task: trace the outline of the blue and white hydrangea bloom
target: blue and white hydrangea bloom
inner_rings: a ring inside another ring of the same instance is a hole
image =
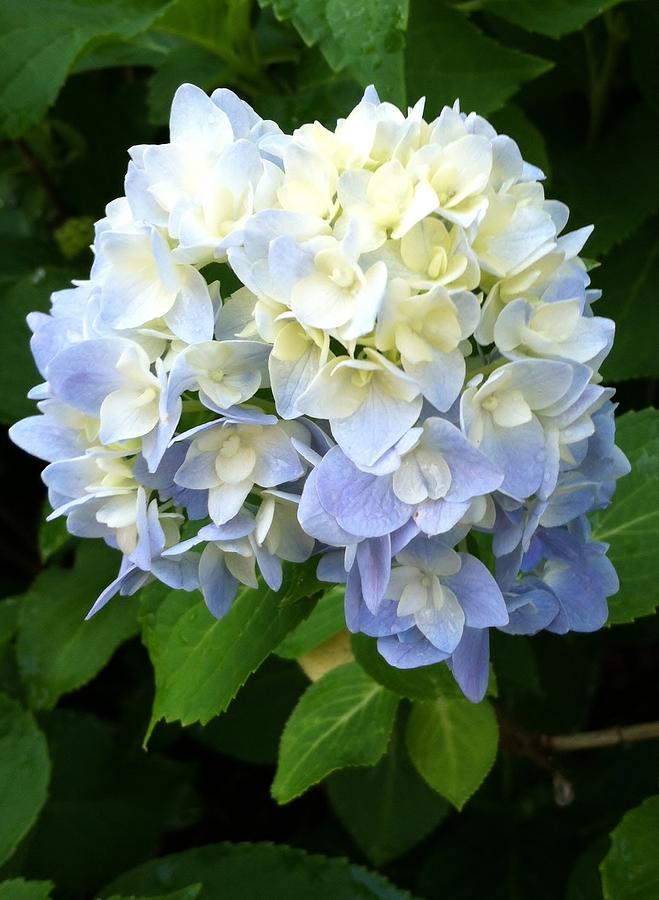
[[[591,538],[586,513],[606,506],[629,464],[614,443],[612,391],[600,384],[599,367],[612,346],[614,325],[592,312],[597,296],[579,254],[591,228],[567,231],[568,209],[544,196],[542,171],[524,161],[515,142],[477,115],[446,106],[433,121],[424,120],[422,100],[405,114],[368,88],[361,102],[331,131],[315,121],[286,134],[226,89],[207,94],[184,84],[173,99],[170,144],[131,148],[124,196],[110,203],[96,230],[90,279],[53,294],[50,314],[31,314],[32,351],[44,382],[31,391],[40,412],[12,426],[12,440],[48,463],[43,473],[53,510],[75,535],[102,538],[123,554],[118,575],[90,612],[156,578],[174,588],[201,590],[210,611],[218,618],[228,611],[240,584],[256,587],[258,575],[275,591],[282,584],[282,559],[297,564],[316,556],[320,579],[346,585],[346,627],[375,637],[382,657],[398,668],[446,662],[467,697],[478,702],[488,685],[490,627],[513,633],[591,631],[602,626],[617,580],[604,546]],[[495,560],[489,569],[478,558],[479,548]]]

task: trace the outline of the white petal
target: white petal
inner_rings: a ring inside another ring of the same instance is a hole
[[[239,512],[253,485],[251,480],[237,484],[223,484],[217,487],[213,487],[209,491],[208,503],[209,515],[215,524],[220,525],[229,521]]]
[[[103,401],[100,411],[100,437],[104,443],[109,444],[128,439],[140,437],[149,433],[159,421],[159,394],[152,386],[143,389],[123,388],[113,392]]]

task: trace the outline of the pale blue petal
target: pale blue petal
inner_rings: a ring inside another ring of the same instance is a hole
[[[251,131],[263,121],[247,103],[230,90],[226,88],[217,88],[211,95],[211,101],[226,114],[231,124],[234,137],[238,139],[248,137]]]
[[[223,553],[214,544],[208,544],[201,555],[199,563],[199,579],[205,603],[210,612],[215,618],[220,619],[229,611],[238,590],[238,581],[231,575],[226,566]]]
[[[122,563],[119,574],[101,593],[85,617],[85,620],[89,620],[105,606],[112,599],[119,593],[133,593],[151,578],[151,575],[142,571],[132,564],[128,563],[124,560]]]
[[[264,580],[268,587],[277,592],[281,588],[283,575],[281,561],[275,556],[269,553],[262,547],[255,543],[253,546],[257,563]]]
[[[505,594],[505,598],[509,614],[509,624],[499,627],[500,630],[511,635],[533,635],[546,628],[553,622],[559,612],[559,603],[551,590],[538,579],[528,578]]]
[[[253,481],[263,487],[271,487],[293,481],[300,477],[304,473],[304,468],[298,454],[293,446],[289,437],[280,426],[264,427],[254,442],[254,447],[258,453],[252,475]]]
[[[396,554],[396,561],[403,565],[416,567],[428,573],[441,574],[445,567],[458,561],[456,554],[445,540],[437,537],[429,538],[421,533],[403,549]],[[445,580],[442,575],[441,581]]]
[[[443,500],[426,500],[421,503],[414,514],[414,520],[419,529],[429,536],[438,535],[446,533],[456,525],[469,510],[470,502],[456,503]]]
[[[391,476],[379,477],[360,471],[337,446],[327,453],[317,468],[316,481],[318,497],[325,510],[335,517],[340,527],[351,533],[366,537],[376,537],[388,534],[406,523],[414,508],[396,498],[391,486]]]
[[[195,453],[191,448],[184,462],[178,470],[174,478],[175,483],[183,487],[197,490],[210,488],[216,486],[220,480],[217,474],[216,465],[216,453]]]
[[[353,566],[348,575],[345,594],[345,612],[347,629],[353,633],[361,632],[373,637],[377,637],[394,634],[409,629],[413,624],[412,616],[398,617],[397,612],[397,603],[383,603],[375,616],[369,611],[363,599],[358,566]]]
[[[116,368],[117,363],[124,352],[135,346],[130,340],[108,338],[83,341],[69,347],[57,355],[48,366],[47,375],[54,397],[92,417],[98,417],[103,400],[112,392],[123,386],[123,380]]]
[[[306,480],[298,508],[298,519],[303,529],[307,534],[328,545],[342,547],[357,543],[360,538],[348,532],[340,527],[333,516],[329,514],[319,501],[317,490],[317,470],[312,470]]]
[[[498,584],[483,563],[469,554],[459,553],[463,565],[457,575],[445,576],[442,580],[456,595],[465,613],[467,627],[478,628],[507,625],[508,614],[505,602]]]
[[[547,453],[543,428],[535,417],[527,423],[510,428],[497,427],[488,416],[484,418],[485,433],[480,448],[504,474],[504,480],[499,490],[515,499],[521,500],[531,496],[540,486],[544,476]]]
[[[377,644],[379,652],[390,665],[400,669],[408,669],[435,664],[444,661],[448,658],[447,654],[433,646],[417,629],[413,629],[414,639],[402,642],[397,635],[379,637]]]
[[[30,342],[30,348],[40,373],[45,377],[48,365],[57,354],[70,346],[75,342],[81,340],[83,336],[83,320],[64,317],[54,317],[41,313],[31,313],[28,317],[28,323],[33,332]]]
[[[268,254],[268,264],[273,281],[277,284],[279,296],[289,298],[292,291],[297,282],[315,271],[313,254],[308,250],[303,249],[289,234],[283,234],[273,240],[270,244]]]
[[[396,400],[375,385],[369,390],[363,403],[355,413],[343,419],[334,419],[330,421],[333,435],[343,450],[355,463],[371,466],[413,426],[417,420],[421,409],[422,402],[420,397],[408,402]]]
[[[291,419],[301,415],[297,405],[299,399],[309,387],[320,370],[321,349],[314,343],[310,341],[306,350],[295,362],[281,360],[270,354],[268,366],[272,391],[278,414],[285,419]]]
[[[23,419],[11,426],[9,430],[9,436],[14,443],[22,449],[36,457],[49,462],[73,458],[80,455],[84,450],[79,433],[57,423],[54,419],[44,415],[37,415]]]
[[[317,578],[322,581],[338,584],[345,583],[347,577],[347,573],[345,569],[345,554],[343,550],[332,550],[324,554],[319,560],[316,572]]]
[[[277,419],[274,415],[266,413],[256,407],[244,406],[232,406],[225,409],[219,407],[213,404],[209,398],[205,396],[204,401],[207,408],[221,416],[225,417],[227,421],[236,424],[273,425],[277,424]],[[182,437],[186,437],[204,429],[212,427],[218,424],[217,422],[211,422],[189,431],[184,435],[179,436],[175,439],[178,440]]]
[[[199,589],[199,557],[196,553],[183,554],[179,559],[167,559],[160,557],[152,562],[151,571],[157,579],[173,589],[178,590],[193,591]]]
[[[426,398],[437,410],[444,412],[448,410],[460,394],[464,381],[466,368],[463,355],[458,349],[447,354],[430,347],[432,358],[430,362],[413,363],[408,360],[403,361],[403,366],[406,372],[414,378]]]
[[[391,544],[391,553],[393,557],[397,554],[419,534],[419,529],[413,518],[390,534]]]
[[[181,340],[188,344],[201,343],[212,339],[215,325],[215,313],[206,282],[201,274],[191,267],[185,267],[189,270],[174,303],[165,316],[166,323],[173,333]]]
[[[465,619],[464,613],[459,604],[445,595],[442,609],[438,611],[431,607],[427,607],[414,615],[414,619],[417,627],[433,646],[447,654],[451,654],[459,642],[463,631]]]
[[[426,420],[424,424],[424,435],[427,435],[427,442],[442,454],[451,472],[451,484],[445,499],[455,502],[464,502],[474,497],[488,494],[499,488],[503,480],[503,472],[482,452],[475,447],[458,428],[445,419],[433,417]]]
[[[189,144],[200,149],[215,148],[219,151],[233,140],[234,135],[227,115],[199,88],[194,85],[185,83],[179,86],[174,94],[170,115],[170,137],[173,144]]]
[[[50,464],[42,471],[42,479],[49,489],[61,496],[68,498],[90,498],[86,491],[87,485],[96,481],[98,477],[99,471],[95,460],[87,456],[83,456],[67,460],[57,461]]]
[[[356,561],[361,581],[362,595],[367,608],[372,613],[376,615],[382,602],[389,580],[391,568],[391,541],[389,535],[362,541],[357,548]]]
[[[475,703],[479,703],[485,695],[489,680],[489,631],[485,629],[476,629],[465,627],[461,641],[452,656],[449,665],[458,684],[467,698]]]

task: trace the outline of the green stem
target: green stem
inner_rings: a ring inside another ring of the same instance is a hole
[[[505,358],[501,357],[485,365],[475,365],[473,368],[469,365],[472,360],[467,360],[467,369],[466,380],[469,381],[475,376],[481,374],[484,376],[484,380],[497,369],[509,361]],[[474,359],[473,362],[475,363],[480,361]]]
[[[216,56],[231,69],[234,82],[245,93],[251,94],[260,89],[264,89],[265,83],[257,60],[250,58],[250,54],[246,52],[244,58],[233,50],[228,44],[220,44],[211,38],[207,38],[201,35],[193,34],[181,35],[176,28],[169,28],[165,25],[159,24],[152,26],[153,31],[180,38],[201,48]]]
[[[61,224],[67,217],[66,204],[59,190],[42,161],[25,139],[17,139],[16,145],[26,165],[31,172],[35,180],[39,182],[47,195],[53,209],[55,224]]]
[[[199,401],[195,399],[184,399],[182,402],[182,410],[184,413],[199,412],[209,412],[209,410]]]
[[[659,722],[655,721],[625,726],[617,726],[597,731],[584,732],[564,735],[548,735],[541,738],[543,745],[556,752],[569,752],[609,747],[627,743],[659,739]]]
[[[483,9],[483,4],[482,0],[463,0],[463,2],[455,3],[455,8],[462,13],[468,14],[479,11]]]
[[[584,37],[590,85],[590,118],[588,136],[588,144],[592,146],[598,137],[606,110],[609,93],[627,35],[622,14],[617,14],[609,11],[604,14],[603,19],[607,33],[607,44],[601,67],[598,67],[591,33],[587,28],[584,32]]]

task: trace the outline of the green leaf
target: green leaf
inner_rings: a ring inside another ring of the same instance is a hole
[[[258,66],[251,45],[251,4],[242,0],[188,0],[175,0],[166,4],[160,4],[165,11],[153,24],[153,30],[188,42],[236,65],[239,71],[250,75]]]
[[[403,52],[408,13],[408,0],[379,0],[378,4],[366,0],[258,0],[262,7],[272,6],[277,19],[291,21],[308,46],[317,45],[334,72],[349,72],[363,87],[373,82],[383,98],[402,106],[406,103]]]
[[[18,615],[20,599],[15,597],[10,597],[0,601],[0,657],[5,647],[13,638],[18,628]]]
[[[659,895],[659,857],[657,850],[659,843],[659,795],[646,799],[640,806],[627,813],[611,834],[611,848],[601,864],[600,869],[605,900],[648,900]]]
[[[38,272],[35,262],[44,266],[49,265],[58,259],[53,252],[53,247],[32,235],[22,234],[25,230],[31,231],[34,226],[25,223],[21,224],[10,219],[9,223],[3,220],[5,216],[20,215],[19,209],[3,208],[1,221],[2,245],[0,249],[0,286],[3,290],[21,277]],[[6,168],[2,173],[5,179],[8,175]],[[2,183],[3,194],[8,188]]]
[[[130,897],[114,895],[107,900],[196,900],[200,895],[203,888],[202,884],[193,884],[178,890],[155,896],[151,895],[138,897],[132,894]]]
[[[606,257],[602,266],[593,277],[594,284],[604,291],[595,308],[596,314],[614,319],[616,326],[616,335],[612,350],[603,365],[603,373],[606,380],[618,381],[630,378],[659,378],[659,356],[656,349],[656,336],[659,332],[659,305],[647,302],[659,278],[659,219],[655,216]]]
[[[254,764],[267,765],[276,765],[280,737],[286,722],[298,700],[308,685],[308,681],[299,666],[271,656],[246,682],[226,712],[212,720],[204,728],[200,727],[194,732],[201,742],[219,752]]]
[[[484,6],[498,16],[529,31],[557,38],[581,28],[604,11],[617,5],[625,0],[543,0],[539,2],[535,0],[485,0]]]
[[[441,0],[412,0],[407,38],[406,76],[409,99],[414,100],[422,95],[427,97],[426,111],[429,118],[437,115],[443,105],[451,105],[457,97],[464,111],[476,110],[482,116],[499,108],[515,93],[521,84],[537,77],[551,68],[552,63],[514,49],[503,47],[482,32],[462,14]]]
[[[277,655],[286,659],[295,659],[315,648],[345,628],[344,601],[345,587],[337,586],[320,597],[311,614],[292,631],[287,635],[275,651]]]
[[[53,886],[52,882],[46,881],[27,881],[20,878],[0,882],[0,900],[50,900]]]
[[[23,277],[6,290],[0,298],[0,351],[3,360],[2,373],[0,380],[0,422],[11,423],[23,417],[37,412],[34,401],[27,399],[27,392],[37,383],[43,380],[37,371],[29,347],[30,332],[25,321],[26,315],[32,311],[45,311],[49,308],[50,294],[53,290],[67,287],[71,272],[59,269],[35,268],[30,274]]]
[[[4,695],[0,695],[0,796],[2,800],[2,814],[0,818],[0,864],[11,856],[18,844],[34,823],[46,799],[50,774],[50,765],[46,741],[31,713],[21,708],[19,704]]]
[[[90,216],[73,216],[68,218],[53,230],[53,237],[60,252],[69,262],[87,251],[94,238],[94,219]]]
[[[647,102],[659,113],[659,60],[655,51],[656,35],[659,30],[659,7],[656,3],[646,2],[631,4],[625,11],[625,19],[630,31],[630,61],[635,78]]]
[[[119,559],[117,552],[98,541],[84,541],[79,544],[73,569],[54,566],[45,569],[37,578],[27,594],[20,599],[17,659],[29,704],[33,709],[48,709],[53,707],[61,696],[82,686],[103,668],[119,645],[138,632],[137,605],[134,599],[118,597],[89,621],[85,621],[85,617],[98,595],[116,575]]]
[[[440,698],[432,702],[415,702],[408,721],[406,739],[410,757],[419,772],[432,788],[448,799],[459,811],[479,787],[492,767],[496,758],[498,741],[498,726],[493,710],[487,701],[474,705],[469,700]]]
[[[637,103],[615,126],[608,129],[597,142],[596,147],[582,147],[574,156],[563,159],[555,168],[552,186],[552,195],[567,203],[571,209],[570,229],[594,222],[595,229],[586,246],[586,255],[599,258],[626,239],[659,209],[659,175],[655,160],[659,155],[659,116],[645,104]]]
[[[608,847],[608,840],[604,841],[607,846],[601,847],[602,840],[600,836],[597,841],[578,857],[571,871],[565,894],[565,900],[603,900],[599,865]]]
[[[434,699],[441,696],[458,698],[464,696],[444,662],[412,669],[399,669],[390,665],[378,652],[376,640],[363,634],[354,634],[351,640],[352,649],[356,660],[366,673],[377,682],[402,697],[421,700]]]
[[[345,67],[362,86],[373,83],[385,99],[404,107],[406,101],[403,52],[408,14],[408,0],[379,0],[378,4],[366,0],[327,0],[326,11],[328,24],[339,51],[334,55],[332,43],[330,52],[325,54],[330,64],[337,72]]]
[[[71,541],[75,540],[68,531],[66,525],[66,517],[62,516],[47,522],[46,518],[50,510],[50,506],[45,502],[42,511],[42,520],[40,524],[38,537],[40,558],[42,563],[46,563]]]
[[[294,710],[282,734],[277,772],[272,787],[272,796],[281,804],[293,799],[337,769],[345,767],[374,764],[386,751],[399,698],[375,682],[354,663],[349,663],[327,672],[320,680],[309,686]]]
[[[56,884],[60,897],[85,898],[97,897],[97,887],[124,870],[154,856],[165,835],[194,824],[198,815],[200,801],[193,788],[187,765],[155,752],[144,753],[134,735],[140,724],[122,720],[105,722],[92,716],[69,710],[56,710],[40,717],[53,761],[49,798],[33,830],[20,849],[21,869],[33,877],[50,877]],[[107,686],[115,694],[121,692],[125,701],[126,688],[117,691],[117,681],[109,681]],[[190,876],[180,887],[196,882]],[[142,714],[142,703],[136,712]]]
[[[123,39],[115,37],[99,38],[86,47],[82,55],[78,57],[69,75],[71,75],[106,69],[132,66],[149,67],[156,67],[160,65],[169,47],[165,46],[167,39],[159,38],[151,32],[146,32],[127,39]]]
[[[184,82],[192,82],[208,91],[220,85],[233,84],[236,79],[249,88],[251,82],[258,78],[260,62],[256,57],[250,20],[251,4],[243,2],[220,2],[216,0],[175,0],[154,24],[151,33],[160,33],[174,44],[163,58],[149,82],[148,95],[149,117],[154,124],[167,123],[172,97],[177,87]]]
[[[257,111],[266,118],[273,119],[286,131],[292,131],[306,121],[318,120],[327,127],[334,128],[338,118],[342,117],[359,102],[362,91],[355,81],[347,77],[328,74],[325,80],[313,80],[307,84],[300,84],[294,93],[264,93],[257,96],[254,105]]]
[[[221,620],[214,619],[199,596],[181,591],[171,591],[156,583],[143,592],[143,636],[155,671],[156,693],[147,738],[159,720],[180,721],[184,726],[198,721],[204,724],[227,708],[241,686],[288,633],[309,613],[311,606],[308,598],[317,593],[320,586],[315,577],[316,560],[305,565],[285,566],[282,590],[275,592],[264,587],[241,590],[228,614]]]
[[[99,894],[106,898],[117,892],[125,894],[161,892],[189,884],[193,879],[204,884],[198,900],[253,900],[261,896],[274,900],[363,900],[410,900],[410,895],[394,887],[382,876],[350,863],[345,859],[333,859],[318,855],[310,855],[298,849],[270,844],[232,844],[226,843],[199,847],[151,861],[121,876]]]
[[[641,616],[652,614],[659,603],[657,542],[659,538],[659,413],[651,408],[640,412],[629,412],[618,418],[616,442],[627,456],[632,467],[631,473],[620,480],[611,506],[591,517],[594,539],[610,544],[609,557],[616,568],[620,581],[620,592],[609,600],[609,624],[630,622]]]
[[[78,57],[92,41],[108,36],[131,37],[147,28],[166,5],[165,0],[30,0],[29,15],[21,5],[9,0],[0,0],[0,132],[10,137],[18,137],[41,119],[55,100],[68,74]]]
[[[430,833],[448,814],[451,806],[426,785],[409,761],[402,741],[394,733],[387,753],[374,767],[349,769],[332,774],[327,783],[330,800],[337,815],[369,860],[376,865],[381,865],[402,855]]]

